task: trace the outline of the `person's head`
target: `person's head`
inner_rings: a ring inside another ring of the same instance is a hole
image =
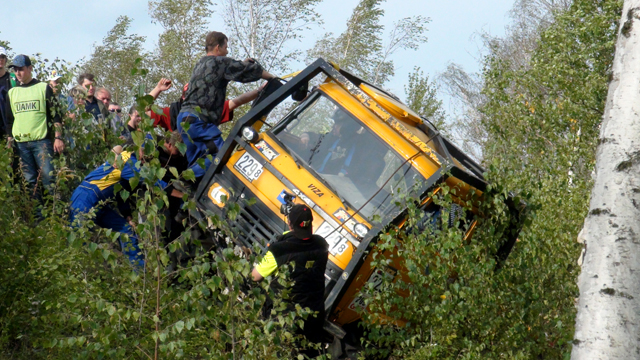
[[[312,236],[313,232],[312,223],[313,219],[313,215],[310,209],[306,205],[300,204],[296,204],[291,207],[288,216],[288,224],[293,233],[297,238],[302,239],[308,239]]]
[[[94,87],[95,78],[93,74],[89,73],[84,73],[79,75],[78,80],[78,84],[86,88],[87,90],[87,96],[90,98],[94,96],[95,92],[95,85]]]
[[[69,91],[69,96],[73,99],[74,103],[76,106],[80,105],[84,105],[84,100],[86,99],[87,95],[87,89],[80,85],[77,85]]]
[[[342,138],[353,136],[356,134],[361,127],[361,125],[357,122],[349,115],[344,111],[339,109],[334,112],[332,116],[334,123],[332,130],[333,134]]]
[[[105,88],[103,87],[96,89],[95,96],[97,100],[102,102],[104,105],[108,107],[111,101],[111,93]]]
[[[208,55],[221,56],[226,56],[228,53],[228,39],[226,35],[220,32],[212,31],[207,34],[205,47],[205,51]]]
[[[164,151],[170,155],[174,156],[181,155],[177,145],[183,142],[181,134],[177,131],[172,131],[169,135],[165,136],[164,141]]]
[[[58,93],[62,84],[62,80],[61,82],[62,76],[56,71],[58,70],[52,70],[50,75],[48,79],[47,80],[54,93],[54,94]]]
[[[118,115],[120,115],[122,111],[121,107],[120,106],[117,102],[110,102],[109,105],[108,109],[110,113],[114,113]]]
[[[29,57],[25,55],[21,54],[16,56],[13,60],[9,68],[13,68],[15,74],[18,81],[24,84],[29,83],[32,79],[32,71],[33,69],[31,61]]]
[[[128,112],[130,117],[129,123],[127,124],[133,128],[137,129],[140,122],[141,122],[142,118],[137,109],[135,104],[133,105],[132,105]]]
[[[7,53],[5,48],[4,47],[0,47],[0,71],[2,71],[6,70],[6,66],[8,58],[7,57]]]

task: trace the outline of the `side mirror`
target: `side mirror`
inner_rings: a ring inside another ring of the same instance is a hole
[[[300,88],[295,91],[291,96],[292,100],[299,102],[303,100],[307,97],[309,91],[308,90],[308,82],[304,82],[300,87]]]

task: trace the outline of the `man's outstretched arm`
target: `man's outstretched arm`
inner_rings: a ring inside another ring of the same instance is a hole
[[[232,111],[236,108],[240,107],[240,106],[252,101],[256,99],[258,95],[258,93],[260,89],[256,89],[245,93],[240,95],[237,97],[229,101],[229,110]]]

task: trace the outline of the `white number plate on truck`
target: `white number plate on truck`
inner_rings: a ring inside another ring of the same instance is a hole
[[[329,251],[333,256],[341,255],[345,250],[349,248],[347,239],[339,233],[339,231],[334,231],[333,225],[332,227],[328,222],[323,222],[319,228],[315,232],[315,234],[319,235],[325,238],[325,239],[329,245]]]
[[[240,172],[246,178],[251,181],[257,180],[263,172],[263,166],[252,156],[247,152],[245,152],[238,161],[234,164],[234,168]]]

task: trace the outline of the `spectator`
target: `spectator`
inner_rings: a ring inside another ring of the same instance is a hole
[[[128,114],[129,114],[129,120],[126,125],[124,130],[120,138],[128,142],[132,141],[131,133],[138,130],[138,126],[142,119],[137,109],[135,104],[130,107]]]
[[[110,113],[110,125],[115,135],[119,135],[122,130],[123,125],[124,125],[122,117],[122,109],[118,103],[111,101],[108,109]]]
[[[84,100],[85,111],[93,115],[94,119],[101,123],[108,117],[108,110],[102,101],[98,101],[95,96],[95,87],[94,83],[95,79],[94,75],[89,73],[83,73],[78,78],[78,84],[87,90],[87,94]],[[74,111],[76,107],[72,100],[74,99],[68,98],[69,106],[68,111]]]
[[[165,127],[159,124],[169,124],[169,129],[173,130],[177,129],[177,119],[179,115],[189,84],[188,83],[183,86],[183,91],[181,96],[179,100],[175,102],[171,103],[169,107],[162,108],[162,114],[157,114],[153,113],[150,117],[154,120],[154,125]],[[154,97],[155,101],[159,95],[163,91],[157,86],[149,94]]]
[[[103,103],[104,107],[108,108],[110,104],[111,100],[111,93],[105,88],[104,87],[100,87],[95,93],[95,98],[99,101]]]
[[[131,225],[132,221],[131,214],[121,214],[117,212],[110,206],[103,203],[115,199],[115,185],[120,183],[124,186],[129,185],[129,180],[135,177],[137,170],[135,166],[136,158],[132,152],[120,152],[113,150],[121,157],[123,161],[122,169],[118,169],[115,161],[111,163],[107,162],[97,168],[88,175],[74,192],[71,199],[71,211],[70,222],[72,226],[77,226],[76,219],[83,220],[92,208],[96,210],[94,223],[100,227],[107,228],[128,235],[128,241],[120,237],[122,251],[133,265],[140,268],[144,268],[144,256],[140,250],[137,237]],[[157,186],[166,187],[166,183],[158,181]]]
[[[170,107],[166,107],[161,109],[163,114],[159,114],[151,110],[146,111],[146,113],[154,122],[153,127],[161,127],[167,131],[171,131],[175,129],[171,126],[170,111]],[[164,78],[162,78],[155,87],[149,94],[156,100],[159,95],[163,92],[171,88],[172,84],[171,80]]]
[[[52,173],[54,169],[51,161],[54,151],[60,153],[64,150],[64,146],[60,113],[54,111],[56,102],[53,91],[45,82],[41,82],[32,77],[32,62],[26,55],[19,55],[14,58],[11,66],[14,70],[20,85],[9,90],[6,109],[8,126],[9,144],[15,138],[21,161],[22,172],[34,197],[41,200],[37,186],[38,178],[42,179],[43,186],[49,190],[53,184]],[[39,210],[36,215],[41,217]]]
[[[264,70],[260,64],[251,58],[240,61],[227,57],[228,51],[228,38],[222,33],[213,31],[207,35],[205,46],[206,56],[202,57],[195,66],[190,80],[189,85],[177,122],[177,126],[187,147],[186,156],[197,178],[201,178],[211,163],[210,159],[206,159],[204,170],[195,161],[209,155],[216,156],[218,148],[223,142],[222,135],[218,127],[225,118],[225,114],[230,118],[231,111],[230,106],[225,107],[225,101],[227,85],[231,80],[244,83],[273,78],[271,74]],[[182,121],[190,124],[188,131],[184,131],[181,126]]]
[[[6,50],[4,47],[0,47],[0,122],[0,137],[6,135],[6,116],[5,112],[6,100],[7,95],[12,86],[10,74],[7,70],[7,59],[8,61]]]
[[[49,77],[46,81],[48,82],[50,87],[51,87],[61,109],[64,109],[68,107],[67,101],[67,97],[64,96],[61,91],[62,87],[62,77],[57,70],[52,70]]]
[[[0,47],[0,139],[2,139],[8,135],[6,110],[8,93],[11,88],[14,87],[15,80],[7,69],[7,53],[5,47]],[[19,180],[18,178],[19,168],[19,158],[17,149],[14,147],[11,163],[13,174],[13,180],[16,184]]]
[[[48,79],[46,80],[49,84],[49,85],[52,89],[54,94],[59,94],[62,83],[60,80],[63,77],[56,71],[58,70],[52,70],[50,75]]]
[[[74,109],[84,107],[86,102],[87,94],[87,89],[82,86],[78,85],[70,89],[68,99],[69,103],[69,107],[73,107]]]

